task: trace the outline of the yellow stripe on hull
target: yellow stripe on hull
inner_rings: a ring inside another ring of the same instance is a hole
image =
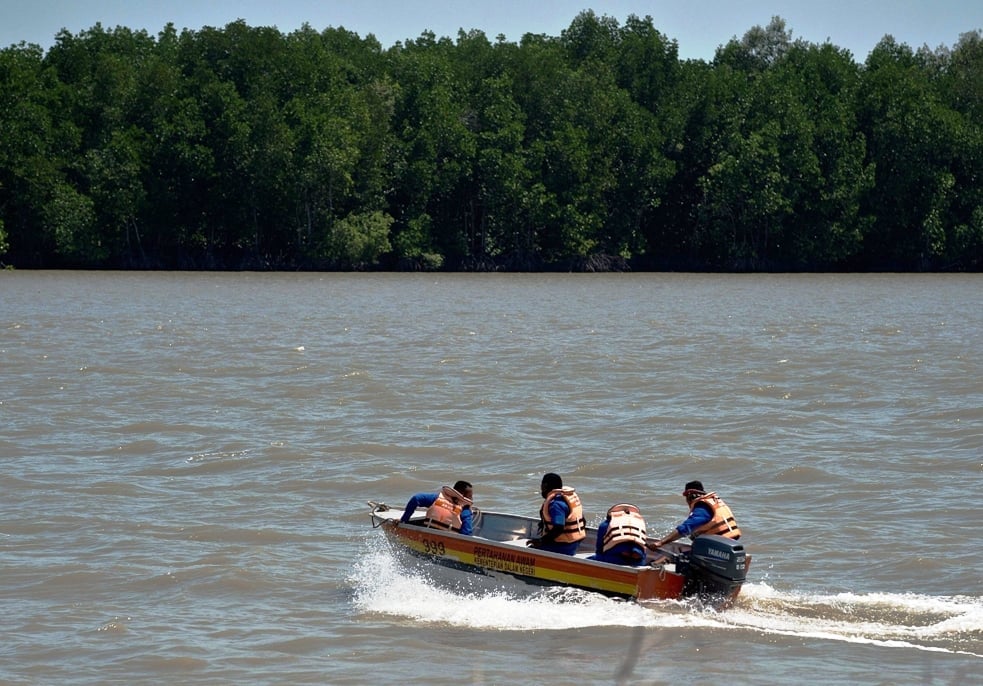
[[[681,576],[649,567],[622,567],[522,548],[517,546],[422,529],[394,528],[389,531],[409,549],[421,554],[453,561],[460,564],[567,586],[589,589],[608,594],[644,600],[678,597],[682,590],[684,580]]]

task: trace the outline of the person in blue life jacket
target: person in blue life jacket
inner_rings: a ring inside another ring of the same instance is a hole
[[[713,534],[733,539],[740,539],[741,531],[729,506],[714,492],[706,493],[701,481],[695,480],[685,484],[683,495],[690,509],[690,515],[671,532],[657,541],[646,543],[647,550],[656,551],[661,547],[684,536],[694,539],[700,535]]]
[[[449,530],[464,535],[473,535],[473,514],[471,509],[473,502],[473,485],[467,481],[459,480],[452,487],[444,485],[438,493],[418,493],[411,497],[406,506],[400,520],[405,523],[410,520],[418,508],[428,507],[423,523],[425,527]]]
[[[554,473],[548,473],[543,476],[541,483],[541,494],[544,499],[540,512],[540,537],[529,539],[526,546],[547,551],[574,556],[580,543],[586,536],[586,523],[583,517],[583,511],[579,497],[572,487],[564,487],[561,477]]]
[[[646,559],[646,530],[644,520],[636,506],[621,502],[608,510],[605,520],[598,527],[595,551],[588,559],[622,565],[637,566],[644,564]]]

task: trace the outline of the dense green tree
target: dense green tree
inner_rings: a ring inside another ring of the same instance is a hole
[[[700,182],[704,197],[699,203],[703,243],[714,248],[721,267],[749,269],[828,269],[849,266],[859,252],[869,220],[861,211],[861,201],[872,182],[872,170],[865,161],[865,139],[858,133],[852,107],[859,84],[859,70],[847,53],[828,44],[820,46],[792,40],[777,17],[766,29],[754,28],[740,41],[733,41],[718,52],[717,72],[734,74],[727,99],[740,104],[729,116],[712,148],[711,161]]]
[[[983,260],[983,46],[979,30],[965,33],[954,47],[914,51],[886,36],[861,65],[839,47],[795,40],[780,16],[719,48],[713,60],[679,60],[676,42],[659,33],[651,17],[618,20],[589,11],[580,12],[559,36],[525,34],[517,43],[462,29],[454,40],[428,32],[384,50],[377,40],[342,29],[303,27],[289,34],[240,22],[178,33],[171,24],[155,36],[121,27],[59,33],[49,51],[23,44],[0,50],[0,256],[7,265],[39,267],[413,269],[979,269]]]
[[[952,241],[962,222],[953,223],[955,205],[962,190],[979,199],[980,182],[974,171],[979,169],[979,126],[968,122],[958,113],[947,107],[932,81],[926,54],[918,53],[886,36],[868,56],[858,111],[861,129],[867,138],[871,160],[876,168],[876,182],[869,195],[868,210],[876,219],[865,246],[868,262],[874,266],[902,269],[925,269],[940,268],[957,259]],[[962,236],[955,244],[965,243],[967,236]],[[959,187],[959,181],[968,185],[964,188]]]
[[[678,79],[671,86],[657,114],[665,132],[664,156],[674,165],[674,172],[643,230],[648,265],[658,268],[694,269],[705,268],[719,268],[721,261],[715,247],[703,239],[699,217],[699,209],[705,197],[698,181],[706,174],[714,159],[717,141],[722,133],[737,116],[739,100],[736,94],[744,81],[743,76],[729,68],[714,68],[700,60],[691,60],[680,64]]]
[[[940,266],[977,269],[983,264],[983,185],[980,181],[983,177],[983,35],[977,30],[963,34],[952,50],[942,50],[937,57],[936,89],[950,120],[956,142],[955,153],[950,165],[952,185],[949,216],[939,216],[943,230],[947,235],[945,253]]]
[[[71,167],[79,152],[80,132],[72,117],[66,115],[72,107],[71,91],[58,79],[57,72],[43,61],[41,48],[34,45],[21,45],[0,51],[0,216],[4,223],[12,263],[33,266],[70,264],[88,254],[95,246],[88,240],[93,218],[91,201],[77,191],[72,182]]]
[[[786,230],[788,239],[782,262],[798,267],[817,269],[854,267],[873,218],[862,210],[862,201],[873,185],[875,168],[867,161],[866,139],[858,129],[854,107],[860,86],[860,71],[847,52],[827,43],[820,46],[798,43],[788,54],[785,65],[797,88],[810,135],[808,156],[797,159],[801,170],[792,170],[796,185],[794,212]]]
[[[593,10],[587,10],[578,14],[572,21],[569,27],[560,32],[560,42],[571,64],[575,67],[588,62],[610,65],[614,63],[620,37],[620,26],[616,19],[606,15],[598,17]]]
[[[515,266],[531,267],[533,256],[529,229],[532,222],[534,193],[532,189],[535,179],[528,165],[528,153],[525,146],[525,116],[513,95],[513,83],[506,76],[493,76],[483,80],[475,101],[477,117],[478,154],[475,163],[475,178],[478,189],[477,221],[471,251],[476,262],[480,264],[484,259],[496,260]]]
[[[348,269],[360,269],[377,263],[383,253],[390,251],[389,231],[393,221],[392,217],[380,211],[374,211],[360,214],[351,214],[332,223],[322,242],[323,253],[341,267]]]
[[[468,234],[473,233],[472,204],[474,196],[473,167],[476,150],[476,139],[472,124],[474,116],[449,56],[454,45],[448,38],[437,41],[432,33],[426,33],[417,40],[409,42],[392,54],[396,81],[401,85],[394,110],[395,126],[400,152],[400,172],[394,197],[404,211],[396,217],[406,224],[413,223],[418,242],[409,245],[405,239],[397,243],[409,252],[401,257],[415,258],[421,255],[431,255],[459,266],[468,254]],[[427,235],[420,234],[426,228]]]
[[[946,58],[940,78],[940,91],[948,105],[965,116],[976,125],[983,123],[983,35],[979,29],[961,35],[959,40],[951,51],[946,51]]]
[[[669,39],[654,27],[652,17],[646,16],[643,20],[631,14],[619,32],[617,49],[613,58],[617,84],[624,89],[634,102],[656,114],[669,116],[670,112],[663,112],[672,106],[671,98],[680,78],[681,67],[678,56],[678,43]]]

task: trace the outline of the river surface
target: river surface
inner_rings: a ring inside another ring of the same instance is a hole
[[[0,597],[5,618],[0,651],[0,684],[369,684],[373,683],[584,684],[969,683],[983,672],[983,278],[979,275],[542,275],[107,273],[0,271]],[[737,606],[719,613],[673,602],[638,604],[571,592],[466,594],[435,584],[402,568],[369,521],[368,499],[401,507],[412,494],[467,478],[481,509],[532,514],[540,507],[539,479],[550,470],[579,491],[591,525],[615,502],[638,504],[656,536],[684,517],[683,483],[698,478],[732,505],[754,563]]]

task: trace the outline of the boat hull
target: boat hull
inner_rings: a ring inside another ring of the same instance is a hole
[[[625,567],[592,561],[577,557],[536,550],[513,544],[502,543],[403,524],[386,524],[384,529],[391,540],[417,556],[452,569],[496,577],[506,576],[526,584],[541,586],[563,586],[583,589],[611,596],[641,600],[679,598],[686,580],[683,576],[649,567]]]

